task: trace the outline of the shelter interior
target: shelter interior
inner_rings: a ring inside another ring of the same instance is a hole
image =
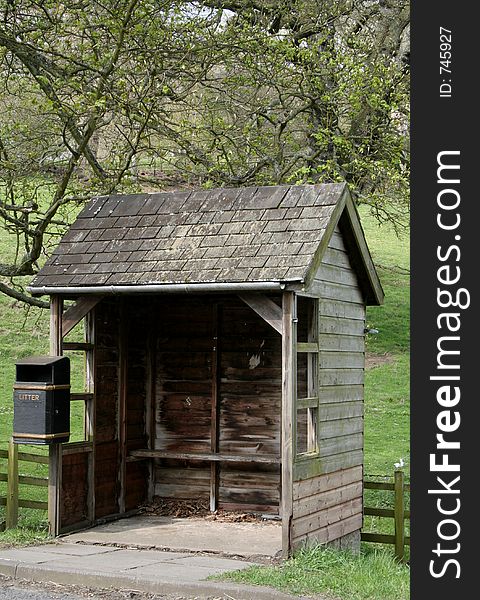
[[[94,514],[96,519],[133,510],[153,497],[208,500],[211,510],[220,509],[279,514],[281,488],[282,336],[237,295],[200,295],[129,296],[102,299],[95,308],[93,325],[95,340],[95,391]],[[75,459],[70,469],[68,455],[63,458],[64,501],[63,528],[89,518],[89,493],[81,484],[88,479],[88,461]],[[317,300],[299,297],[298,306],[298,340],[306,342]],[[307,399],[309,380],[308,354],[298,355],[297,397]],[[309,451],[307,410],[302,410],[298,420],[298,452]],[[280,309],[283,298],[278,294],[269,297]]]

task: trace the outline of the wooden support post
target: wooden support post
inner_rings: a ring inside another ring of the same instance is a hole
[[[61,444],[51,444],[49,447],[49,470],[48,493],[48,511],[49,531],[50,535],[55,537],[59,535],[61,527],[61,499],[62,477],[62,449]],[[50,303],[50,356],[60,356],[63,354],[62,349],[62,326],[63,298],[56,296],[51,296]]]
[[[11,529],[16,528],[18,523],[19,478],[18,473],[18,446],[10,439],[8,447],[8,464],[6,510],[6,516],[5,529]]]
[[[394,515],[395,527],[395,555],[399,560],[403,560],[404,556],[405,536],[405,530],[404,521],[405,517],[404,494],[404,472],[400,470],[396,470],[394,473]]]
[[[211,453],[219,453],[219,403],[218,382],[219,350],[218,346],[219,340],[219,306],[216,302],[213,306],[213,312],[212,316],[213,324],[212,367],[211,408]],[[219,462],[212,462],[210,467],[211,471],[210,484],[210,512],[216,512],[218,505],[219,473]]]
[[[283,297],[282,374],[282,401],[281,472],[282,482],[281,505],[282,529],[282,553],[285,558],[290,554],[291,546],[291,524],[293,513],[293,461],[295,454],[295,447],[296,393],[296,298],[294,292],[284,292]]]

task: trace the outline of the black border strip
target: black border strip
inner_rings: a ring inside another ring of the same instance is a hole
[[[476,282],[479,232],[478,227],[480,197],[477,180],[480,169],[477,149],[479,100],[476,95],[478,25],[466,2],[439,1],[432,3],[419,0],[411,5],[412,25],[412,147],[411,214],[412,268],[411,431],[412,462],[411,559],[412,576],[411,599],[423,599],[426,592],[433,592],[436,600],[467,598],[477,595],[474,577],[476,573],[479,502],[475,484],[479,476],[479,448],[475,441],[480,440],[479,397],[477,378],[479,320],[477,314]],[[446,448],[438,448],[440,438],[452,444]]]

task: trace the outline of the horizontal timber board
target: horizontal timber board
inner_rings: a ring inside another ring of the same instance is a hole
[[[273,515],[278,515],[279,511],[278,504],[274,505],[265,505],[249,503],[242,503],[242,504],[230,502],[225,502],[219,499],[219,509],[227,511],[236,512],[245,512],[245,511],[263,514],[265,513]]]
[[[357,287],[358,283],[355,273],[349,268],[345,268],[344,266],[340,266],[327,264],[322,264],[318,270],[315,279],[328,282],[342,284]]]
[[[330,299],[356,303],[363,303],[364,301],[361,291],[357,288],[352,286],[321,281],[315,279],[310,286],[309,290],[324,299]]]
[[[364,352],[365,348],[365,340],[364,336],[331,334],[319,334],[319,345],[322,351],[328,351]]]
[[[319,320],[319,334],[347,335],[364,337],[365,336],[363,320],[343,318],[344,317],[333,317],[321,316]]]
[[[395,535],[361,532],[361,540],[363,541],[379,543],[391,544],[395,544]]]
[[[48,487],[48,478],[42,478],[38,477],[30,476],[19,475],[18,480],[19,484],[20,484],[43,487]]]
[[[322,403],[319,409],[319,418],[320,422],[324,422],[341,419],[347,419],[353,417],[362,417],[364,413],[364,405],[363,401],[352,401],[354,402],[345,401],[330,404]]]
[[[344,242],[343,237],[337,225],[330,239],[328,247],[330,249],[337,249],[346,252],[346,247]]]
[[[40,501],[28,500],[19,499],[18,502],[18,506],[21,508],[27,508],[41,510],[47,510],[48,508],[48,504],[49,503]]]
[[[339,504],[358,498],[362,499],[362,492],[363,488],[361,480],[353,483],[327,491],[323,491],[311,496],[294,501],[293,506],[293,512],[294,520],[314,514]]]
[[[319,396],[319,404],[328,404],[342,402],[348,402],[363,401],[364,397],[364,388],[362,383],[358,385],[346,385],[326,386],[320,385],[318,394]]]
[[[362,465],[363,463],[363,449],[359,449],[354,451],[344,452],[340,454],[304,461],[298,461],[293,464],[293,481],[299,481],[320,475],[334,472],[340,470]]]
[[[363,470],[361,466],[357,466],[340,470],[334,472],[317,476],[301,481],[295,481],[293,485],[293,497],[294,501],[302,498],[306,498],[317,493],[319,489],[325,492],[357,482],[362,482]]]
[[[336,266],[340,266],[344,268],[349,268],[351,267],[349,258],[347,253],[345,250],[338,248],[327,248],[323,257],[322,263]]]
[[[388,490],[392,491],[395,489],[393,483],[385,482],[377,482],[365,481],[364,486],[366,489],[379,490]]]
[[[47,464],[49,463],[49,457],[45,455],[41,456],[43,455],[31,454],[22,452],[18,452],[18,460],[21,461],[34,463]]]
[[[206,499],[209,497],[210,489],[209,483],[203,486],[199,483],[192,484],[187,482],[185,485],[177,484],[168,484],[156,483],[154,487],[154,492],[155,496],[171,498],[186,499]]]
[[[276,464],[280,461],[280,457],[268,455],[256,455],[252,454],[234,455],[207,453],[173,452],[169,451],[143,449],[130,452],[132,456],[136,457],[167,458],[181,460],[204,461],[219,462],[246,462],[244,463],[255,462],[269,464]]]
[[[299,410],[307,408],[316,408],[318,405],[318,397],[307,397],[305,398],[300,398],[296,400],[296,409]]]
[[[330,542],[347,535],[355,531],[359,530],[362,526],[363,519],[361,514],[358,514],[351,517],[317,530],[292,539],[292,544],[295,549],[301,545],[307,545],[311,543],[316,544],[321,544]]]
[[[363,448],[363,433],[357,433],[353,434],[325,439],[319,442],[319,453],[321,458],[334,455],[361,449]]]
[[[365,308],[363,303],[344,302],[339,300],[325,299],[320,299],[319,304],[319,312],[320,318],[326,316],[356,319],[364,321],[365,319]]]
[[[364,381],[364,369],[325,369],[319,368],[319,382],[320,386],[327,386],[362,385]]]
[[[376,516],[388,518],[393,518],[395,517],[395,513],[394,509],[371,507],[364,507],[364,515],[371,516]]]
[[[340,436],[346,436],[354,434],[362,433],[364,428],[364,421],[363,417],[351,417],[349,418],[340,419],[323,422],[319,418],[318,429],[318,433],[319,443],[321,448],[325,446],[325,440]]]
[[[292,522],[292,537],[295,539],[316,530],[322,529],[330,525],[357,515],[362,515],[363,502],[361,497],[359,497],[331,507],[321,511],[313,515],[310,514],[297,519],[295,517]]]
[[[333,351],[327,352],[324,351],[319,353],[319,358],[320,368],[359,368],[363,369],[365,365],[365,356],[363,352],[337,352]]]

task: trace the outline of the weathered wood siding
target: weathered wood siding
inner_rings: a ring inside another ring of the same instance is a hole
[[[358,466],[325,474],[294,482],[293,487],[293,517],[291,534],[292,546],[296,547],[302,544],[330,542],[361,528],[362,524],[362,467]]]
[[[120,488],[119,483],[119,447],[118,436],[119,376],[119,328],[120,324],[118,299],[105,299],[98,304],[95,312],[96,316],[95,329],[96,334],[95,345],[95,461],[94,469],[95,475],[95,518],[119,513]]]
[[[148,447],[146,415],[151,413],[147,411],[148,389],[150,382],[150,346],[149,339],[151,327],[150,323],[151,315],[150,305],[144,299],[136,297],[128,299],[123,308],[127,318],[126,339],[127,354],[126,367],[126,383],[125,432],[126,456],[130,451]],[[126,462],[124,491],[125,499],[125,510],[128,511],[136,508],[147,499],[149,470],[146,461]]]
[[[80,523],[85,523],[89,517],[88,512],[88,453],[84,452],[72,454],[62,456],[62,462],[61,525],[62,529]]]
[[[338,538],[360,529],[362,522],[363,409],[365,304],[338,226],[332,237],[311,288],[319,296],[319,334],[318,437],[319,453],[317,458],[298,458],[294,465],[294,504],[292,528],[292,543],[294,547],[313,540],[322,543]]]
[[[220,412],[219,427],[219,452],[246,455],[280,455],[281,383],[281,336],[240,299],[232,298],[225,301],[220,312],[219,341],[220,358],[219,381]],[[229,509],[252,510],[263,512],[278,512],[280,477],[280,465],[226,464],[221,465],[219,476],[219,507]]]
[[[155,449],[170,451],[197,452],[209,452],[210,446],[211,390],[213,331],[212,310],[210,304],[202,299],[167,297],[156,301],[156,317],[154,321],[156,344],[155,373]],[[154,493],[159,496],[186,499],[208,498],[209,490],[210,465],[206,463],[161,459],[155,459]]]
[[[279,455],[281,388],[281,340],[279,335],[238,298],[201,296],[194,298],[177,297],[158,300],[155,395],[156,399],[156,449],[183,452],[209,452],[211,447],[212,397],[217,393],[219,406],[218,452],[240,455],[267,454]],[[279,499],[279,466],[223,463],[219,465],[219,507],[231,509],[277,511]],[[208,498],[210,491],[210,463],[157,458],[155,472],[155,495],[182,498]],[[213,361],[218,365],[216,386],[213,381]]]

